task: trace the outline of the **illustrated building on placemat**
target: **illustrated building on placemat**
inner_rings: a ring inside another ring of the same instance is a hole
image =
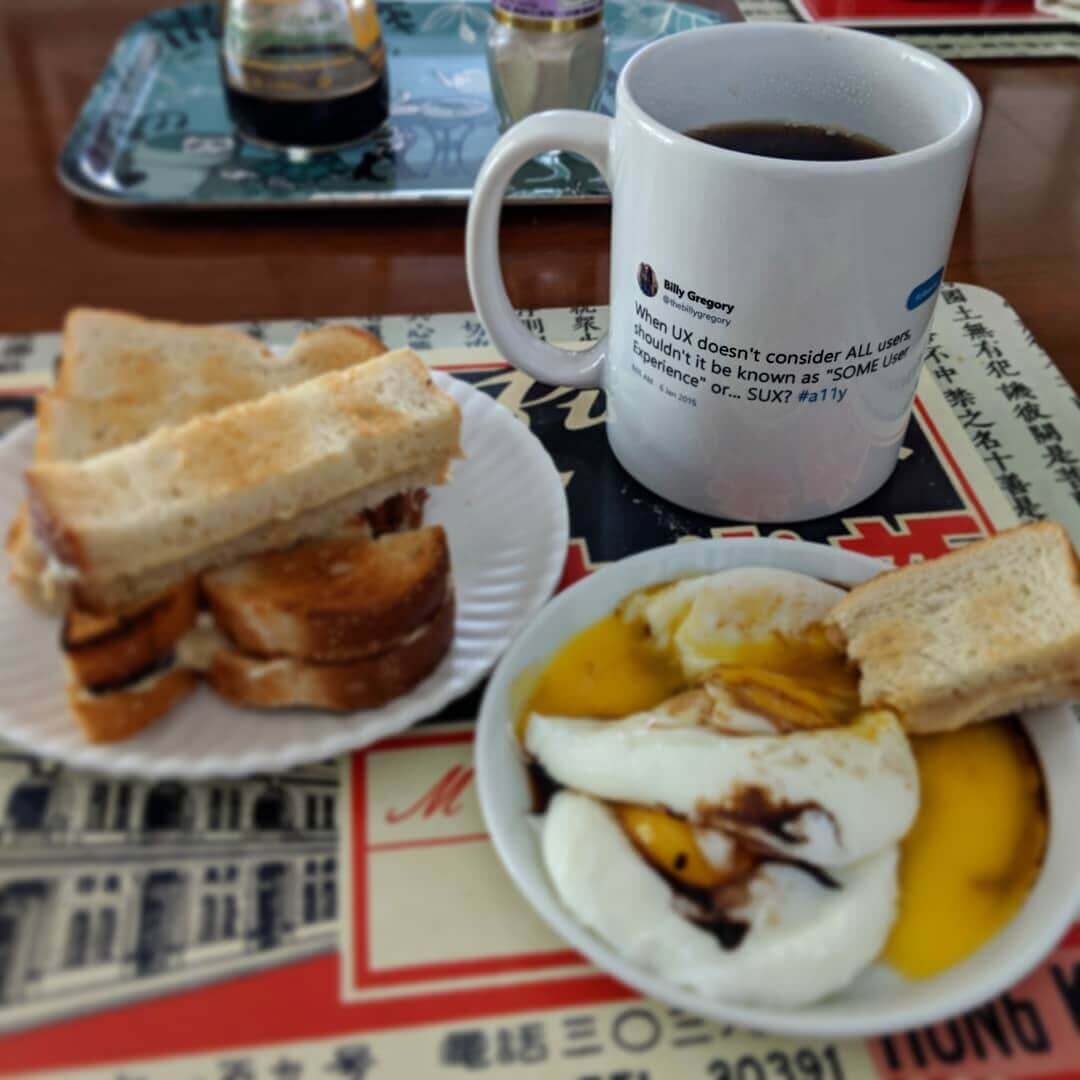
[[[337,827],[338,772],[335,764],[310,765],[280,776],[196,783],[97,778],[45,763],[30,755],[0,749],[0,1025],[66,1011],[65,998],[79,1011],[290,960],[336,946],[338,904]]]

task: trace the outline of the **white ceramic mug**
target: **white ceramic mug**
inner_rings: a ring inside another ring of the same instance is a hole
[[[528,118],[503,135],[484,162],[470,204],[467,232],[468,278],[475,305],[494,342],[508,360],[542,382],[608,390],[608,440],[619,461],[639,481],[677,504],[711,515],[753,521],[798,521],[845,509],[875,491],[894,469],[914,396],[928,329],[974,150],[982,107],[972,84],[947,64],[901,42],[833,27],[746,24],[689,31],[654,42],[631,58],[618,80],[615,117],[559,110]],[[613,191],[610,334],[586,352],[569,352],[534,339],[519,321],[505,292],[498,261],[498,221],[504,190],[517,169],[535,155],[559,149],[581,153],[597,166]],[[896,151],[890,156],[843,162],[812,162],[761,157],[718,148],[681,134],[708,124],[773,121],[820,125],[870,137]]]

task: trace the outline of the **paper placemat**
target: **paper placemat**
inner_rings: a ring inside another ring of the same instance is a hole
[[[648,1002],[592,969],[540,924],[503,875],[484,831],[471,781],[472,695],[433,722],[342,761],[239,782],[186,784],[103,781],[0,748],[0,1031],[0,1074],[111,1078],[200,1077],[209,1080],[286,1080],[298,1077],[531,1077],[573,1080],[929,1078],[1074,1077],[1080,1057],[1080,923],[1031,977],[992,1004],[929,1030],[869,1041],[783,1039],[725,1027]],[[658,500],[621,471],[606,448],[602,393],[543,386],[501,363],[474,315],[446,315],[350,320],[380,335],[390,348],[408,344],[503,402],[546,443],[565,481],[573,534],[564,581],[632,551],[696,536],[797,535],[901,563],[932,556],[1028,517],[1062,519],[1080,542],[1077,398],[1004,300],[975,286],[942,287],[915,413],[896,474],[879,494],[838,517],[786,528],[711,521]],[[59,344],[58,334],[0,338],[0,426],[31,412],[33,391],[46,385]],[[531,331],[552,341],[595,341],[607,323],[605,308],[522,311]],[[239,324],[272,343],[286,343],[311,321]]]

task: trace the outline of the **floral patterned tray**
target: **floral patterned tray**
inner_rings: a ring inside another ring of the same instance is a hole
[[[59,178],[78,197],[120,208],[223,208],[376,204],[465,203],[480,164],[499,133],[483,47],[489,8],[485,3],[379,3],[379,12],[389,56],[392,122],[381,133],[348,150],[317,154],[303,161],[249,144],[235,136],[226,111],[218,67],[217,5],[205,2],[157,12],[132,25],[122,37],[84,107],[59,159]],[[607,5],[608,69],[600,108],[610,113],[617,74],[628,58],[647,41],[693,27],[725,21],[723,15],[690,5],[632,0]],[[593,167],[567,155],[549,155],[524,167],[514,180],[510,196],[521,201],[603,201],[609,196]]]

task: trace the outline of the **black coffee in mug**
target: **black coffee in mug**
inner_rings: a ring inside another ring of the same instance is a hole
[[[743,122],[714,124],[686,131],[686,136],[710,145],[757,156],[805,161],[833,162],[862,160],[892,155],[895,151],[871,138],[837,129],[816,125],[776,122]]]

